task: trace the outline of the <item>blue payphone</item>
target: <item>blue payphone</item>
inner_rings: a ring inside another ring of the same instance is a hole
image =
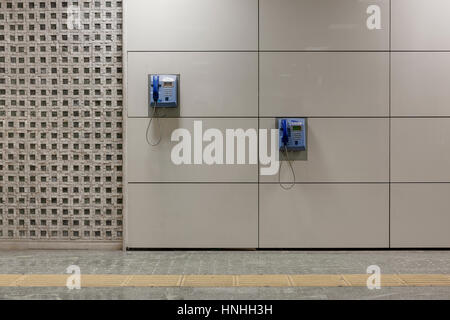
[[[161,134],[161,126],[159,120],[159,116],[157,110],[161,108],[175,108],[179,107],[179,75],[173,74],[150,74],[148,77],[149,109],[149,115],[150,119],[146,131],[146,140],[149,145],[156,146],[160,143],[162,137]],[[152,141],[149,137],[149,132],[154,118],[156,117],[158,137],[156,141]],[[152,107],[154,111],[150,111]]]
[[[174,74],[150,74],[149,77],[149,87],[150,107],[165,107],[174,108],[178,107],[179,103],[179,76]]]
[[[290,184],[286,185],[281,182],[281,171],[283,162],[281,162],[280,167],[278,173],[278,180],[279,184],[283,189],[288,190],[294,187],[296,181],[294,168],[288,154],[292,151],[306,151],[306,118],[281,118],[276,121],[278,121],[279,137],[279,150],[284,156],[289,165],[293,180]]]
[[[282,151],[286,150],[289,151],[302,151],[306,150],[306,122],[305,118],[282,118],[278,120],[278,127],[280,131],[279,136],[279,149]]]

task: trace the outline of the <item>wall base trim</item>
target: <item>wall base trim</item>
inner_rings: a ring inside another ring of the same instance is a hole
[[[17,240],[0,240],[0,250],[122,250],[122,241],[76,241],[78,240],[70,241],[59,241],[23,240],[25,241]]]

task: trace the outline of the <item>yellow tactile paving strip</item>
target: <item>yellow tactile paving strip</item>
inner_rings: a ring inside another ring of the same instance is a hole
[[[81,287],[365,287],[369,274],[314,274],[280,275],[269,274],[265,275],[130,275],[108,274],[89,274],[81,276]],[[381,276],[381,287],[422,287],[427,286],[450,287],[450,274],[387,274]],[[0,274],[0,287],[65,287],[67,280],[70,275],[64,274]]]

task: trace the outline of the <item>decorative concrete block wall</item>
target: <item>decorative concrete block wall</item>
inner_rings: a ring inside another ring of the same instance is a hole
[[[0,241],[2,245],[26,243],[33,247],[48,246],[48,242],[89,243],[120,243],[122,236],[123,184],[122,160],[123,156],[122,47],[122,2],[105,0],[73,1],[39,0],[14,1],[2,0],[0,4]]]

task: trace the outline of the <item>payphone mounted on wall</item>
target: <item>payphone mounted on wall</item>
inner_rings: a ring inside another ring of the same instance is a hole
[[[157,146],[160,142],[162,138],[161,133],[161,125],[159,121],[158,109],[163,108],[177,108],[179,105],[179,75],[173,74],[150,74],[148,78],[149,106],[149,115],[150,119],[146,131],[146,140],[149,145],[153,146]],[[154,118],[156,118],[157,126],[157,133],[158,137],[156,141],[152,141],[149,137],[149,132]],[[152,107],[154,111],[151,111]]]
[[[150,74],[149,77],[149,87],[150,107],[165,107],[174,108],[178,107],[179,103],[179,76],[174,74]]]
[[[292,181],[290,184],[286,185],[281,182],[281,171],[283,162],[281,162],[280,167],[278,173],[278,180],[279,184],[283,189],[288,190],[294,187],[296,181],[294,168],[288,154],[292,151],[306,151],[306,118],[279,118],[277,123],[279,131],[279,149],[282,155],[284,153],[285,160],[288,162],[292,176]]]
[[[306,122],[304,118],[282,118],[278,119],[279,137],[279,149],[282,151],[302,151],[306,150]]]

